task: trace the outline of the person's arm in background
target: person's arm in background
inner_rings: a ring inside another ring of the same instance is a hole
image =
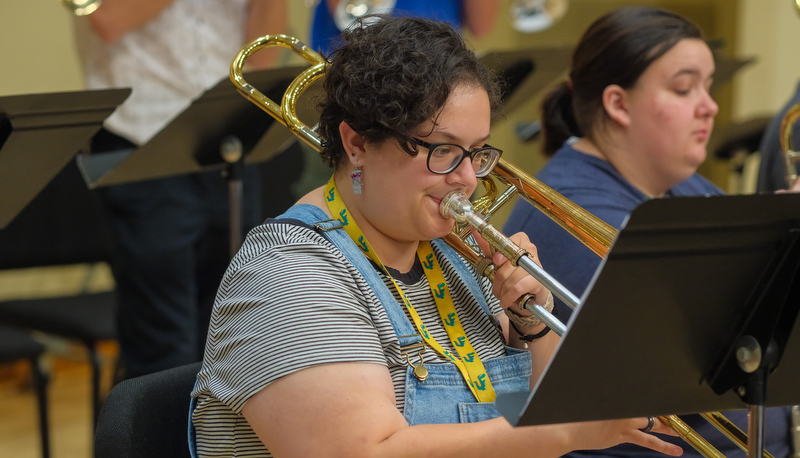
[[[333,16],[334,16],[335,11],[338,4],[341,0],[325,0],[325,2],[332,17]]]
[[[476,38],[481,38],[487,35],[493,30],[496,21],[499,4],[498,0],[463,0],[463,26]]]
[[[95,12],[88,16],[89,21],[93,29],[102,40],[109,43],[114,42],[126,33],[143,25],[159,15],[165,9],[175,0],[104,0],[101,5]]]
[[[287,0],[250,0],[248,7],[248,14],[245,32],[245,39],[247,43],[264,35],[270,35],[285,34],[287,30]],[[268,68],[274,66],[281,51],[281,47],[269,47],[254,54],[248,60],[249,67],[255,69]]]

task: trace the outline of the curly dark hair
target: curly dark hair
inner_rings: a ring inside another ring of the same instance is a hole
[[[342,33],[342,46],[333,52],[326,74],[320,108],[319,132],[323,143],[322,159],[335,169],[343,159],[345,152],[339,132],[339,124],[343,121],[369,142],[377,143],[392,138],[397,140],[401,148],[411,156],[415,156],[418,150],[412,139],[412,130],[428,120],[435,120],[456,85],[464,83],[484,88],[489,96],[493,117],[500,109],[500,91],[495,76],[482,65],[461,36],[447,24],[422,18],[375,16],[363,20]]]

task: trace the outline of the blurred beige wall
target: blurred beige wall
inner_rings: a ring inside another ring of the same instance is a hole
[[[0,96],[9,95],[81,90],[83,86],[81,70],[75,48],[73,33],[73,19],[70,12],[60,4],[60,0],[0,0],[0,74]],[[310,0],[288,0],[290,14],[289,33],[302,39],[307,35]],[[291,59],[288,50],[284,60]]]
[[[738,53],[742,56],[754,56],[758,59],[754,64],[742,70],[734,80],[734,94],[733,115],[736,120],[744,120],[755,116],[775,114],[793,93],[800,78],[800,14],[796,11],[793,0],[738,0],[739,20],[736,29],[739,44]]]
[[[0,71],[0,95],[22,94],[78,90],[82,88],[80,71],[74,47],[72,33],[72,21],[68,11],[59,4],[58,0],[0,0]]]
[[[82,87],[80,71],[74,49],[71,15],[55,0],[0,0],[0,95],[76,90]],[[726,18],[737,18],[735,28],[736,53],[741,56],[754,56],[758,61],[744,69],[734,78],[732,112],[737,119],[776,111],[792,91],[800,76],[800,59],[793,59],[797,52],[794,44],[800,42],[800,15],[795,11],[791,0],[737,0],[737,2],[724,2],[726,10],[736,9],[737,14],[725,13]],[[521,34],[508,26],[508,10],[511,0],[500,0],[503,5],[498,26],[490,36],[475,43],[477,50],[504,49],[543,44],[568,44],[574,42],[577,30],[615,5],[641,3],[667,7],[683,13],[706,3],[716,3],[710,0],[636,1],[572,0],[565,20],[548,31],[537,34]],[[306,40],[311,0],[289,0],[291,18],[289,33]],[[702,21],[695,18],[705,29],[710,21],[720,21],[719,17],[709,17]]]
[[[568,12],[562,21],[544,32],[528,34],[515,31],[510,25],[509,8],[513,0],[501,0],[501,10],[495,30],[486,38],[473,42],[477,51],[518,49],[535,46],[567,45],[574,44],[585,27],[598,16],[618,6],[633,4],[647,4],[671,9],[692,19],[703,28],[709,39],[721,39],[725,44],[722,53],[744,57],[755,57],[756,61],[742,70],[715,94],[722,108],[717,121],[718,126],[760,115],[774,113],[790,95],[800,75],[800,60],[792,58],[798,53],[793,47],[800,37],[800,16],[794,10],[792,0],[638,0],[571,0]],[[0,0],[0,95],[79,90],[83,87],[74,47],[71,15],[57,0]],[[495,127],[492,141],[507,151],[508,157],[534,174],[543,164],[536,142],[521,143],[514,128],[538,118],[538,98],[533,98],[506,116],[506,120]],[[308,40],[308,24],[313,0],[287,0],[290,8],[289,34]],[[286,50],[284,63],[301,61]],[[716,181],[713,170],[700,169]]]

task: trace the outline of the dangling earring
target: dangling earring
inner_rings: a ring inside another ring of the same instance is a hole
[[[362,173],[357,166],[351,174],[352,184],[353,186],[354,194],[361,194],[362,184],[361,180],[362,176]]]

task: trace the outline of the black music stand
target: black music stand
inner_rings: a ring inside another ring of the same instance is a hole
[[[226,77],[198,98],[152,139],[137,149],[107,152],[80,153],[76,160],[89,187],[93,188],[144,180],[211,170],[221,170],[228,179],[231,211],[231,255],[235,254],[241,243],[242,188],[241,171],[244,163],[255,163],[267,161],[285,149],[295,139],[291,132],[238,92],[232,82]],[[289,84],[305,67],[286,67],[252,72],[244,75],[245,80],[278,103]],[[299,114],[308,111],[308,107],[302,104],[297,106]]]
[[[729,81],[734,75],[737,72],[742,68],[753,63],[756,60],[752,57],[748,58],[739,58],[723,54],[718,52],[714,52],[715,68],[714,79],[710,90],[712,93]]]
[[[117,89],[17,95],[0,97],[0,229],[5,228],[63,168],[102,126],[103,121],[127,98],[131,91],[127,89]]]
[[[783,194],[655,199],[642,204],[631,214],[568,323],[568,328],[554,356],[533,392],[498,396],[497,408],[513,425],[528,425],[751,408],[751,428],[764,420],[754,416],[766,406],[796,405],[800,400],[797,383],[800,378],[800,336],[793,330],[800,307],[800,194]],[[759,342],[765,356],[763,364],[750,374],[737,365],[736,354],[745,356],[747,340]],[[759,444],[764,432],[756,430]]]
[[[542,90],[562,75],[569,68],[573,47],[568,46],[523,49],[519,50],[488,52],[480,57],[480,61],[488,68],[495,72],[505,84],[502,95],[503,105],[503,113],[507,114],[525,103],[530,101]]]

